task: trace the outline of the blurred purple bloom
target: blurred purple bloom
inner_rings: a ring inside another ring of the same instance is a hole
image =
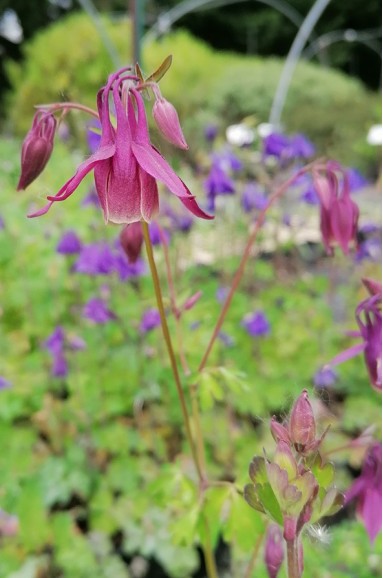
[[[215,199],[217,195],[221,195],[232,194],[235,192],[235,187],[233,182],[231,179],[219,165],[213,164],[211,170],[207,179],[205,180],[204,185],[208,200],[208,211],[215,211]]]
[[[337,375],[335,371],[330,367],[326,366],[318,370],[314,376],[313,380],[315,387],[320,388],[325,388],[333,386],[337,380]]]
[[[262,311],[257,311],[253,313],[246,315],[242,322],[242,325],[252,337],[264,336],[270,334],[270,325],[265,315]]]
[[[97,208],[101,208],[100,202],[97,194],[93,186],[89,193],[85,196],[80,205],[84,207],[89,206],[93,206]]]
[[[82,247],[82,244],[79,238],[75,232],[70,230],[65,232],[61,238],[56,248],[56,251],[61,254],[68,255],[72,254],[76,254],[80,252]]]
[[[269,578],[276,578],[282,565],[284,558],[284,547],[282,530],[277,524],[272,524],[268,527],[266,540],[265,544],[264,559]]]
[[[228,334],[224,332],[220,331],[218,334],[218,337],[221,342],[227,347],[232,347],[234,344],[235,343],[233,338]]]
[[[208,142],[212,142],[214,141],[216,137],[218,132],[218,128],[217,126],[212,124],[208,124],[205,128],[204,133],[205,138]]]
[[[140,333],[146,333],[152,330],[161,325],[161,319],[159,311],[153,308],[149,309],[143,313],[140,324]]]
[[[163,210],[163,213],[168,217],[170,221],[170,225],[173,230],[182,232],[186,233],[190,231],[194,223],[193,215],[186,211],[182,212],[175,212],[171,206],[167,205]]]
[[[130,263],[127,258],[126,255],[121,252],[116,256],[115,261],[115,267],[121,281],[125,281],[129,279],[140,277],[146,274],[147,270],[145,262],[140,258],[134,263]]]
[[[109,246],[105,243],[95,243],[87,245],[83,247],[73,268],[75,272],[91,275],[107,275],[113,272],[115,268],[115,255]]]
[[[55,355],[63,350],[64,346],[65,338],[65,334],[63,329],[61,326],[57,326],[53,332],[43,343],[43,347],[48,350],[51,355]]]
[[[68,339],[68,341],[69,347],[74,351],[79,351],[83,350],[87,347],[85,342],[81,337],[77,336],[73,336]]]
[[[87,132],[87,140],[89,149],[92,154],[95,153],[99,146],[101,138],[101,123],[95,120],[89,125]]]
[[[11,387],[11,383],[6,379],[2,376],[0,376],[0,390],[6,389],[10,387]]]
[[[263,141],[263,149],[264,155],[269,156],[274,156],[280,158],[290,158],[291,154],[290,147],[290,142],[288,137],[280,133],[272,133],[266,137]]]
[[[3,218],[3,217],[0,216],[0,230],[4,230],[5,228],[5,222]]]
[[[161,230],[160,227],[156,221],[153,221],[149,223],[149,233],[151,242],[153,246],[159,245],[162,243],[160,231],[160,229],[163,235],[164,242],[168,245],[170,240],[170,233],[165,229],[161,227]]]
[[[91,298],[84,307],[83,312],[83,316],[88,319],[98,324],[104,324],[108,322],[117,318],[115,314],[109,309],[103,299],[97,298]]]
[[[365,234],[365,235],[377,233],[381,233],[381,227],[371,222],[369,222],[362,225],[359,228],[359,232]]]
[[[314,186],[311,183],[301,194],[301,200],[310,205],[318,205],[320,202]]]
[[[315,154],[316,150],[312,142],[306,137],[302,134],[295,134],[291,139],[290,144],[291,152],[291,156],[301,158],[310,158]]]
[[[224,171],[237,171],[242,170],[243,164],[239,158],[228,148],[227,148],[217,153],[217,152],[212,155],[213,165],[218,166]]]
[[[218,302],[222,304],[226,299],[230,289],[229,287],[219,287],[216,292],[216,298]]]
[[[357,498],[357,513],[362,519],[372,544],[382,527],[382,447],[380,443],[375,443],[367,453],[363,465],[361,474],[354,482],[351,487],[346,493],[346,503]]]
[[[255,209],[258,210],[262,210],[266,207],[268,200],[261,188],[255,183],[248,183],[245,187],[243,191],[241,200],[242,206],[245,212],[249,212]]]
[[[349,188],[351,192],[355,192],[366,187],[369,183],[367,179],[355,168],[349,168],[345,171],[348,178]]]
[[[358,247],[355,253],[354,258],[356,262],[361,262],[367,260],[374,262],[381,262],[382,249],[381,240],[377,238],[371,238],[360,242]]]
[[[65,378],[68,374],[68,364],[65,356],[63,351],[58,351],[53,354],[53,357],[51,371],[51,376],[59,378]]]

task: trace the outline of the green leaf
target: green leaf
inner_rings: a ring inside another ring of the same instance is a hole
[[[265,527],[261,514],[250,508],[242,496],[237,493],[232,493],[230,508],[226,521],[223,527],[223,535],[225,540],[234,544],[240,550],[244,552],[250,552],[254,547],[256,541],[260,534],[264,533]]]

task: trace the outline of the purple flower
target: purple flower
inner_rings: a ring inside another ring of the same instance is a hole
[[[382,447],[380,443],[375,443],[367,453],[363,465],[361,474],[354,482],[346,494],[346,504],[352,500],[357,499],[357,513],[362,519],[372,544],[382,527]]]
[[[252,337],[256,337],[268,335],[270,332],[270,325],[265,315],[262,311],[256,311],[256,312],[246,315],[242,322],[242,325]]]
[[[67,360],[63,352],[64,351],[57,351],[53,356],[51,371],[51,376],[59,378],[65,378],[68,374],[68,365]]]
[[[57,326],[53,332],[43,343],[43,347],[48,350],[51,355],[55,355],[63,350],[64,346],[65,338],[65,334],[63,329],[61,326]]]
[[[185,211],[179,212],[175,212],[171,206],[167,205],[163,211],[165,215],[169,218],[171,227],[173,230],[178,231],[185,233],[189,232],[194,224],[194,220],[193,216],[189,213]]]
[[[222,304],[226,299],[230,290],[230,288],[228,287],[219,287],[216,292],[216,298],[218,302]]]
[[[314,186],[310,183],[301,194],[301,200],[306,203],[310,205],[318,205],[320,201],[319,200],[317,193]]]
[[[6,389],[10,387],[11,387],[11,383],[5,378],[2,376],[0,376],[0,390]]]
[[[355,168],[346,168],[346,174],[348,178],[350,191],[355,192],[360,190],[364,188],[369,184],[367,179]]]
[[[160,227],[156,221],[152,221],[149,225],[149,232],[151,243],[155,246],[160,245],[163,241],[168,246],[170,239],[170,234],[167,230]]]
[[[266,136],[263,142],[263,151],[264,155],[269,156],[274,156],[278,158],[282,158],[287,159],[291,157],[290,141],[288,137],[280,133],[273,133],[267,136]]]
[[[241,161],[229,148],[225,148],[225,149],[219,152],[212,155],[213,165],[219,166],[223,171],[239,171],[242,169],[243,165]]]
[[[121,252],[116,256],[115,267],[121,281],[125,281],[129,279],[139,278],[147,273],[147,268],[145,262],[140,258],[134,263],[130,263],[127,258],[126,255]]]
[[[218,132],[218,128],[217,126],[212,124],[208,124],[205,128],[204,130],[204,134],[205,138],[208,142],[212,142],[214,141],[216,137]]]
[[[104,300],[99,298],[91,298],[84,307],[83,312],[83,316],[97,324],[104,324],[108,322],[117,318],[115,314],[108,308]]]
[[[360,242],[354,257],[356,262],[360,263],[365,260],[368,260],[374,262],[380,262],[382,253],[382,245],[380,239],[376,238],[370,238]]]
[[[318,370],[314,376],[313,380],[315,387],[320,388],[325,388],[333,386],[337,380],[337,375],[335,371],[330,367],[326,366]]]
[[[59,242],[56,248],[56,251],[61,254],[68,255],[72,254],[76,254],[80,252],[82,247],[82,244],[77,234],[73,231],[70,230],[64,233]]]
[[[224,332],[220,331],[218,334],[218,337],[221,342],[227,347],[232,347],[234,344],[235,343],[233,338],[228,334]]]
[[[245,187],[243,191],[241,201],[243,209],[247,213],[253,210],[262,210],[266,207],[268,200],[261,188],[255,183],[248,183]]]
[[[304,159],[312,157],[315,154],[316,150],[312,142],[306,137],[302,134],[295,134],[291,139],[290,144],[291,152],[291,156],[298,158],[304,158]]]
[[[0,230],[4,230],[5,228],[5,222],[3,218],[3,217],[0,216]]]
[[[161,319],[159,311],[153,308],[149,309],[143,313],[140,324],[140,333],[146,333],[152,330],[161,325]]]
[[[30,216],[35,217],[45,214],[55,202],[63,201],[73,194],[86,175],[93,170],[96,189],[104,215],[105,221],[120,224],[144,220],[149,222],[158,211],[159,204],[157,179],[163,183],[184,205],[187,209],[200,218],[211,219],[212,217],[201,210],[190,191],[167,162],[153,146],[150,141],[143,97],[134,84],[138,78],[131,76],[127,84],[129,67],[120,70],[110,76],[105,86],[97,94],[97,106],[102,129],[100,144],[97,150],[79,166],[74,176],[65,183],[55,196],[49,196],[47,205]],[[110,93],[112,95],[116,116],[116,125],[112,123],[110,107]]]
[[[279,526],[275,524],[271,524],[268,528],[266,540],[265,544],[264,559],[269,578],[276,578],[282,565],[284,558],[284,548],[282,531]]]
[[[100,144],[101,138],[101,125],[99,121],[95,120],[89,125],[87,132],[87,140],[88,146],[92,154],[96,152]]]
[[[92,187],[90,191],[82,201],[81,204],[84,207],[89,206],[93,206],[97,208],[100,208],[100,202],[96,192],[94,188]]]
[[[205,180],[204,185],[206,193],[208,200],[208,211],[215,211],[215,199],[217,195],[221,195],[232,194],[235,192],[235,187],[233,182],[223,169],[217,164],[213,164],[210,171],[208,178]]]
[[[74,265],[73,270],[76,272],[91,275],[107,275],[112,273],[115,269],[116,259],[114,254],[110,247],[105,243],[101,242],[99,243],[95,243],[83,246],[83,247]]]
[[[68,341],[69,347],[74,351],[80,351],[86,349],[86,345],[85,341],[80,337],[75,335],[71,337],[70,337]]]

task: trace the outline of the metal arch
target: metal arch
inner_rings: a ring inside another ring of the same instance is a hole
[[[173,8],[166,12],[159,15],[157,21],[144,36],[144,39],[156,38],[160,35],[168,32],[173,24],[182,17],[190,12],[200,9],[205,9],[248,1],[250,0],[186,0]],[[304,20],[301,14],[288,3],[283,0],[253,0],[276,9],[290,20],[294,24],[299,28]]]
[[[310,59],[316,55],[316,54],[334,43],[343,41],[349,43],[358,42],[367,46],[382,58],[382,56],[378,43],[374,42],[375,39],[380,38],[382,34],[380,29],[375,29],[358,31],[353,29],[347,29],[343,30],[335,30],[322,35],[313,41],[302,53],[302,57],[306,59]]]

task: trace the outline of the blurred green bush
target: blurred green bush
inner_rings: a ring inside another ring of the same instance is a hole
[[[214,51],[205,44],[184,31],[177,31],[158,41],[147,41],[143,48],[144,69],[150,72],[170,53],[174,55],[173,67],[162,82],[165,94],[178,108],[188,138],[195,146],[203,136],[203,126],[208,122],[215,122],[223,128],[252,114],[256,123],[267,121],[273,97],[284,62],[275,58],[264,59]],[[13,89],[8,98],[8,110],[12,126],[17,133],[22,134],[29,129],[33,104],[67,99],[78,100],[88,105],[94,105],[96,92],[114,67],[93,24],[85,14],[76,13],[37,34],[24,48],[25,59],[22,63],[8,62],[6,66]],[[376,152],[363,146],[369,126],[378,119],[378,96],[367,91],[361,83],[338,72],[302,61],[294,74],[283,115],[283,121],[288,132],[300,131],[311,137],[318,147],[319,154],[326,154],[346,163],[365,169]],[[113,22],[104,21],[123,63],[130,59],[130,37],[128,20]]]

